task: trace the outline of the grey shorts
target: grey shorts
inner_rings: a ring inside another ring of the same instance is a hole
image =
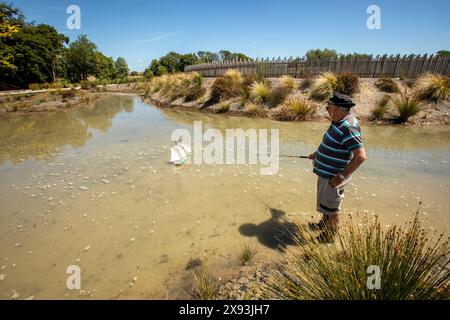
[[[317,189],[317,206],[316,210],[328,216],[332,215],[336,215],[340,213],[341,202],[344,197],[344,190],[350,179],[346,179],[342,184],[335,188],[332,188],[329,184],[329,179],[318,176]]]

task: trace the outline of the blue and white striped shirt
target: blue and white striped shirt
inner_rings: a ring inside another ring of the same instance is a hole
[[[357,120],[353,114],[350,113],[337,123],[333,122],[332,123],[324,135],[322,142],[316,151],[313,172],[318,175],[325,178],[329,178],[343,171],[350,161],[352,157],[352,151],[363,147],[361,132],[361,129]]]

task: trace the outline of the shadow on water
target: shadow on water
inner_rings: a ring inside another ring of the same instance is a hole
[[[251,223],[242,224],[239,228],[240,234],[247,237],[252,237],[256,236],[260,243],[272,249],[280,251],[285,251],[288,245],[302,244],[305,240],[301,236],[300,227],[298,224],[287,221],[285,217],[286,213],[284,211],[272,208],[268,208],[270,212],[271,216],[268,220],[262,222],[258,225]]]

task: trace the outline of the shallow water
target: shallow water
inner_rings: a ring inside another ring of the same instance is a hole
[[[310,154],[319,143],[328,123],[287,123],[158,109],[142,102],[137,96],[110,96],[95,106],[47,114],[2,116],[0,122],[0,298],[138,298],[170,298],[185,297],[189,290],[182,284],[186,277],[185,267],[191,258],[200,258],[219,274],[221,266],[237,266],[240,247],[246,242],[257,247],[259,259],[276,256],[278,244],[273,241],[271,230],[274,221],[302,221],[318,216],[314,211],[316,177],[312,174],[309,160],[281,159],[278,175],[261,176],[257,165],[187,165],[179,167],[168,166],[170,135],[175,128],[185,128],[192,131],[193,120],[202,120],[204,127],[225,128],[280,128],[280,153]],[[450,205],[450,127],[419,128],[362,126],[369,160],[355,174],[347,190],[343,206],[344,214],[367,211],[380,214],[382,224],[402,223],[410,218],[422,200],[421,217],[427,228],[449,231]],[[70,265],[81,266],[82,291],[66,289],[66,268]]]

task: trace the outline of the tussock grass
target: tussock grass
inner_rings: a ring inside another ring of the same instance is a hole
[[[334,73],[330,72],[324,72],[316,79],[314,83],[310,93],[310,97],[314,99],[319,101],[323,101],[329,99],[332,95],[334,91],[336,91],[338,83],[337,81],[337,77]]]
[[[155,77],[150,80],[145,88],[145,92],[147,95],[152,94],[159,93],[166,97],[171,101],[184,97],[186,101],[193,101],[198,99],[204,95],[206,91],[203,87],[203,78],[199,73],[195,72],[183,73],[168,75],[164,75],[159,77]]]
[[[252,103],[247,103],[244,108],[245,112],[249,115],[254,116],[264,117],[266,115],[267,111],[262,107],[256,104]]]
[[[375,119],[379,120],[383,119],[386,113],[388,106],[388,104],[390,100],[389,96],[385,95],[377,104],[375,108],[372,110],[372,114]]]
[[[381,91],[388,93],[400,93],[400,89],[396,83],[390,78],[386,78],[382,77],[383,78],[379,78],[375,83],[375,86]]]
[[[228,112],[230,108],[230,104],[228,103],[224,103],[220,104],[218,108],[214,109],[214,113],[224,113]]]
[[[238,70],[230,69],[229,70],[228,69],[224,75],[226,77],[232,78],[231,79],[236,83],[241,83],[243,82],[243,78],[241,74]]]
[[[398,114],[397,118],[397,122],[401,123],[408,122],[409,118],[417,114],[421,110],[420,103],[416,95],[408,95],[405,89],[405,91],[390,99],[391,100],[396,109]]]
[[[269,102],[271,92],[269,87],[266,83],[262,82],[255,82],[251,85],[250,90],[250,98],[255,102],[259,104],[263,104]]]
[[[346,73],[339,74],[337,77],[337,86],[336,90],[340,93],[345,94],[351,96],[359,91],[359,80],[358,76],[350,72],[344,72]]]
[[[301,121],[305,120],[307,116],[314,112],[314,107],[306,98],[296,97],[290,97],[280,106],[278,108],[271,110],[270,115],[271,118],[276,120],[283,121]]]
[[[202,300],[211,300],[215,298],[217,294],[218,290],[217,285],[215,281],[211,276],[205,266],[201,266],[195,270],[195,274],[194,274],[196,281],[195,295],[197,299]]]
[[[303,80],[302,81],[300,84],[300,89],[305,90],[309,88],[310,88],[313,83],[313,80],[309,78],[307,78]]]
[[[439,101],[448,99],[450,95],[450,78],[442,75],[436,74],[427,73],[416,80],[413,87],[417,95],[420,100],[426,100],[438,102]]]
[[[242,84],[243,80],[239,72],[235,70],[228,70],[224,76],[216,78],[213,83],[211,87],[211,91],[210,100],[215,101],[226,100],[231,98],[241,96],[243,88]]]
[[[341,300],[366,299],[394,300],[415,299],[449,299],[450,277],[449,258],[450,252],[449,239],[435,233],[431,234],[419,224],[418,211],[414,218],[403,227],[392,226],[387,229],[383,229],[377,217],[367,216],[352,218],[337,232],[336,244],[322,245],[314,241],[310,231],[302,230],[302,240],[298,240],[298,246],[287,253],[287,260],[282,270],[274,269],[263,288],[266,299],[337,299]],[[369,279],[368,266],[377,266],[380,271],[380,289],[369,289],[368,283],[377,284]]]
[[[290,76],[286,75],[285,75],[280,78],[280,85],[285,88],[291,91],[291,92],[297,89],[298,87],[298,86],[294,78]]]
[[[242,265],[246,265],[251,262],[251,261],[255,256],[257,253],[256,249],[247,244],[244,244],[241,249],[240,260],[240,261]]]

